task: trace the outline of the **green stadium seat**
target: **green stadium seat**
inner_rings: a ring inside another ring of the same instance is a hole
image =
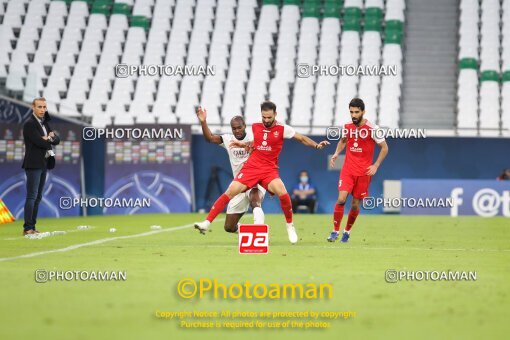
[[[386,30],[397,30],[402,32],[403,30],[403,22],[399,20],[387,20],[385,24]]]
[[[359,32],[361,29],[360,21],[358,18],[354,17],[350,17],[346,18],[344,16],[343,26],[343,30],[346,31],[355,31]]]
[[[367,31],[376,31],[381,32],[382,28],[382,22],[380,18],[374,17],[365,17],[364,26],[364,30]]]
[[[122,3],[114,3],[112,10],[112,14],[123,14],[128,16],[131,15],[131,8],[128,4]]]
[[[384,39],[384,43],[387,44],[401,44],[402,42],[402,32],[398,30],[391,30],[387,29],[385,30]]]
[[[505,82],[510,81],[510,70],[506,70],[508,71],[503,72],[502,77],[502,81]]]
[[[481,72],[480,81],[496,81],[498,82],[500,80],[498,72],[493,70],[488,70]]]
[[[345,8],[344,9],[344,18],[353,17],[360,19],[362,15],[362,13],[361,8],[357,7],[347,7]]]
[[[323,11],[323,17],[325,18],[327,17],[340,18],[340,16],[341,8],[338,8],[331,7],[327,8],[324,8]]]
[[[472,58],[464,58],[459,61],[459,69],[473,69],[477,70],[478,68],[478,63],[476,59]]]
[[[341,1],[333,0],[328,0],[324,3],[323,12],[323,17],[327,17],[340,18],[341,11],[342,5]]]
[[[370,8],[366,8],[365,11],[364,16],[365,14],[365,19],[368,18],[376,18],[382,21],[383,17],[383,13],[381,9],[382,8],[374,7],[368,7]]]
[[[296,5],[301,6],[302,4],[302,0],[284,0],[283,4],[286,5]]]
[[[320,3],[316,1],[305,1],[304,5],[303,6],[303,12],[302,16],[305,17],[314,17],[319,18],[320,14],[321,6],[320,8]]]
[[[111,7],[107,5],[98,4],[100,5],[98,5],[94,4],[91,11],[91,14],[103,14],[107,16],[109,16],[110,15]]]
[[[263,0],[263,5],[275,5],[280,6],[281,4],[281,0]]]
[[[150,27],[150,19],[144,16],[131,16],[130,25],[132,27],[141,27],[148,31]]]

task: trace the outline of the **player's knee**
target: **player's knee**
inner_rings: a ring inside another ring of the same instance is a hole
[[[340,205],[345,205],[346,201],[346,198],[341,198],[341,197],[337,199],[337,204]]]
[[[351,206],[351,210],[354,212],[358,212],[360,209],[359,203],[355,204],[352,204]]]
[[[228,196],[229,199],[232,199],[235,195],[231,189],[230,191],[230,188],[226,190],[224,194]]]
[[[237,225],[225,225],[224,228],[226,232],[233,233],[237,232],[237,228],[238,229]]]

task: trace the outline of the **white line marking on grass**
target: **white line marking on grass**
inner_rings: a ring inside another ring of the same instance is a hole
[[[58,253],[70,251],[84,247],[96,245],[118,240],[135,238],[153,235],[165,232],[169,232],[176,231],[192,227],[194,223],[185,225],[171,228],[156,230],[151,231],[138,234],[122,236],[106,238],[93,241],[85,243],[69,246],[65,248],[57,249],[26,254],[13,257],[0,258],[0,262],[9,261],[19,259],[29,258],[49,254],[54,253]]]

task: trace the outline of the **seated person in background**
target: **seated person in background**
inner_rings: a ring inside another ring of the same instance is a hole
[[[497,177],[497,180],[510,180],[510,168],[506,168],[508,169],[503,170],[502,174]]]
[[[300,181],[294,188],[292,196],[292,208],[294,212],[298,212],[298,206],[307,206],[310,213],[314,213],[315,211],[316,195],[315,197],[316,191],[313,185],[309,183],[309,179],[308,172],[304,170],[300,172]]]

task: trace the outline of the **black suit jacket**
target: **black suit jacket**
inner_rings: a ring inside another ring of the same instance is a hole
[[[25,146],[25,154],[22,168],[27,169],[40,169],[46,167],[52,170],[55,166],[55,158],[51,155],[47,160],[47,165],[45,157],[47,150],[52,149],[52,145],[58,145],[61,139],[56,135],[52,142],[43,139],[44,132],[40,124],[32,113],[32,115],[25,123],[23,127],[23,134]],[[49,122],[50,118],[48,113],[46,112],[43,123],[48,134],[52,131]]]

